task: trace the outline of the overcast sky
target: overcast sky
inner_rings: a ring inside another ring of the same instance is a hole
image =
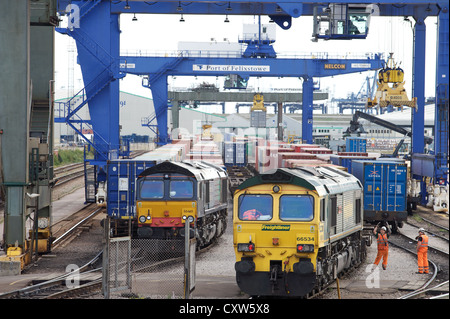
[[[210,42],[212,37],[219,42],[225,41],[237,42],[243,31],[243,24],[258,23],[257,16],[229,16],[230,23],[224,23],[225,15],[184,15],[185,22],[180,22],[180,15],[136,15],[139,21],[132,21],[133,14],[122,14],[120,18],[121,38],[121,51],[177,51],[179,41],[187,41]],[[387,56],[389,52],[394,52],[395,59],[405,71],[405,87],[411,99],[412,57],[413,53],[412,42],[413,34],[410,23],[403,20],[403,17],[372,17],[368,37],[364,40],[342,40],[311,42],[313,21],[311,16],[292,19],[292,27],[288,30],[284,30],[277,26],[274,48],[279,55],[285,54],[323,52],[344,54],[348,53],[359,54],[383,52]],[[72,62],[74,66],[73,80],[75,93],[83,87],[79,67],[76,63],[76,57],[72,60],[68,50],[73,40],[67,36],[56,34],[56,86],[59,99],[67,96],[69,79],[68,71]],[[342,99],[352,92],[357,93],[365,81],[366,76],[372,76],[374,72],[365,72],[361,74],[352,74],[320,79],[320,89],[329,91],[332,96]],[[426,19],[427,28],[426,73],[425,96],[434,96],[436,48],[436,18],[430,17]],[[301,88],[302,81],[298,79],[251,78],[248,85],[261,90],[275,88]],[[206,81],[223,87],[223,78],[209,77],[202,77],[186,79],[181,77],[168,78],[169,85],[175,87],[186,87]],[[141,78],[129,75],[121,81],[120,88],[124,91],[144,96],[151,97],[151,90],[141,87]],[[269,17],[262,17],[262,23],[268,23]]]

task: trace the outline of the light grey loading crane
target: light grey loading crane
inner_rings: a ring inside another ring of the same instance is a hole
[[[383,155],[386,157],[397,157],[400,149],[403,144],[406,137],[412,137],[412,133],[400,126],[384,120],[377,117],[360,111],[356,111],[351,121],[349,126],[344,134],[348,136],[352,134],[361,134],[366,133],[362,125],[358,120],[362,118],[369,121],[373,123],[384,127],[404,135],[404,136],[401,140],[397,145],[394,151],[391,155]],[[430,137],[424,136],[425,144],[431,144],[434,140]]]

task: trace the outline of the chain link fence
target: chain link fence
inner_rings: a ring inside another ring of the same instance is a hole
[[[110,294],[114,294],[125,291],[129,291],[131,287],[131,275],[130,271],[131,259],[131,237],[119,237],[117,238],[110,238],[107,247],[108,251],[103,261],[103,269],[104,273],[103,276],[104,282],[107,286],[105,297],[109,298]],[[106,264],[105,261],[109,261]]]
[[[132,293],[142,298],[161,299],[184,298],[184,241],[180,240],[133,239],[131,244],[132,248],[132,260],[131,264],[132,282]]]
[[[105,231],[105,240],[103,270],[103,293],[106,298],[115,298],[126,297],[160,299],[172,299],[189,297],[189,293],[185,296],[185,280],[188,280],[189,290],[192,290],[195,283],[195,250],[196,244],[195,239],[190,241],[188,248],[184,240],[133,239],[127,237],[109,238],[108,232]],[[185,255],[186,247],[190,252],[191,257],[187,262]],[[191,270],[185,279],[185,267]]]

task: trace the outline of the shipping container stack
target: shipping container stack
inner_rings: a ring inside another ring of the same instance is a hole
[[[346,152],[366,152],[367,148],[367,139],[362,137],[347,137],[346,140]]]
[[[336,165],[345,167],[349,173],[352,173],[352,162],[358,160],[376,160],[377,158],[378,157],[374,156],[371,155],[370,157],[368,153],[360,152],[340,152],[336,155],[331,155],[330,158],[331,163],[335,164]]]
[[[294,168],[300,166],[324,166],[331,165],[329,160],[333,151],[320,145],[312,144],[290,144],[279,141],[267,141],[266,145],[258,145],[256,148],[255,168],[260,174],[274,169],[286,167],[287,168]]]
[[[219,148],[216,142],[212,140],[213,139],[209,140],[202,139],[197,142],[193,144],[192,148],[186,157],[186,160],[191,161],[203,161],[211,163],[220,166],[224,166],[222,156]]]
[[[134,159],[138,160],[151,161],[155,161],[158,163],[165,161],[175,161],[179,162],[186,159],[186,155],[189,151],[190,147],[190,143],[189,140],[181,140],[174,143],[161,146],[152,151],[139,156]]]
[[[248,162],[247,147],[247,142],[243,141],[238,142],[224,142],[223,156],[224,160],[224,165],[227,167],[238,167],[247,166]]]

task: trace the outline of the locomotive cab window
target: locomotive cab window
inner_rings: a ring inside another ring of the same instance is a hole
[[[309,195],[284,195],[280,197],[280,219],[288,221],[311,221],[314,216],[314,198]]]
[[[163,198],[164,196],[164,181],[162,180],[153,180],[143,179],[145,180],[141,181],[140,188],[140,192],[139,194],[140,198],[146,199],[157,198]]]
[[[238,202],[239,208],[239,220],[272,220],[272,213],[273,199],[271,195],[244,194],[239,196]]]
[[[173,180],[171,181],[170,182],[170,188],[169,195],[170,193],[170,198],[192,198],[194,194],[194,190],[193,188],[194,186],[192,181],[188,180]]]

